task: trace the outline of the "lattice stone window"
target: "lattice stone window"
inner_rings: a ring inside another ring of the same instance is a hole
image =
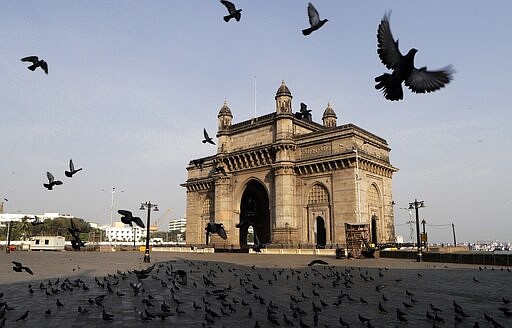
[[[321,185],[317,184],[313,186],[308,195],[308,205],[313,204],[328,203],[329,199],[328,194],[326,188]]]
[[[212,202],[210,198],[206,198],[204,202],[203,201],[202,214],[205,215],[209,215],[212,211]]]

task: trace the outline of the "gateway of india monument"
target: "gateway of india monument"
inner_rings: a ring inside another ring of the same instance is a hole
[[[226,102],[218,113],[217,151],[215,155],[193,160],[188,164],[188,179],[182,186],[187,189],[186,225],[186,241],[188,245],[208,245],[216,248],[237,249],[248,249],[248,232],[252,229],[255,242],[270,248],[307,248],[354,247],[395,241],[392,193],[392,174],[398,170],[391,165],[389,157],[390,149],[386,140],[352,124],[338,124],[335,110],[328,104],[322,115],[322,124],[313,121],[306,105],[302,104],[300,111],[294,112],[292,108],[292,94],[283,80],[275,95],[276,107],[274,112],[238,123],[232,123],[233,115]],[[217,234],[211,234],[207,241],[205,229],[208,223],[222,223],[227,235],[225,241]]]

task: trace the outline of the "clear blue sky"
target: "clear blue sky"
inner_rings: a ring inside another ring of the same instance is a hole
[[[314,1],[321,17],[330,20],[323,28],[304,38],[300,31],[307,26],[306,1],[234,1],[242,10],[242,21],[225,23],[222,19],[227,10],[216,0],[186,1],[1,1],[0,6],[0,196],[8,198],[7,211],[13,213],[61,212],[102,223],[110,222],[111,187],[125,191],[115,195],[115,209],[129,209],[137,213],[140,203],[148,200],[158,203],[162,211],[172,207],[171,218],[185,216],[186,192],[179,184],[186,180],[186,166],[190,159],[215,154],[216,148],[201,144],[203,126],[215,135],[218,111],[226,99],[237,122],[248,119],[254,114],[254,76],[257,76],[257,116],[273,112],[275,92],[284,78],[292,93],[294,110],[304,101],[313,112],[313,119],[318,122],[329,101],[338,115],[338,124],[353,123],[386,139],[391,147],[391,163],[400,169],[393,177],[396,231],[408,237],[408,227],[401,224],[409,220],[409,212],[400,209],[416,198],[428,205],[419,212],[429,225],[455,224],[458,242],[488,239],[511,240],[512,221],[509,217],[512,201],[508,188],[512,183],[510,172],[512,159],[510,93],[512,38],[510,32],[511,1]],[[405,90],[403,102],[388,102],[374,87],[374,77],[386,71],[376,54],[376,31],[381,18],[390,9],[392,34],[399,40],[402,53],[417,47],[416,66],[434,69],[453,64],[457,72],[452,83],[434,94],[417,95]],[[49,76],[39,70],[30,72],[20,58],[35,54],[49,62]],[[430,241],[452,241],[451,228],[430,228]],[[42,187],[48,170],[65,183],[50,193]],[[70,158],[84,170],[70,180],[63,173]]]

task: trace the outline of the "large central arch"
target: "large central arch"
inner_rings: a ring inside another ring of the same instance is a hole
[[[266,244],[271,242],[271,228],[269,202],[269,198],[265,187],[259,182],[255,180],[251,180],[247,185],[242,195],[240,206],[240,221],[239,225],[240,245],[241,248],[247,248],[247,240],[248,228],[252,225],[254,232],[254,243]]]

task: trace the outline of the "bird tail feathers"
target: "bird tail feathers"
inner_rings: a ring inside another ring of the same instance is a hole
[[[223,18],[225,22],[227,22],[234,16],[230,15],[226,15],[228,16],[224,16]]]
[[[376,89],[381,89],[386,99],[394,101],[403,99],[403,90],[400,82],[396,81],[391,74],[385,73],[375,78],[375,82],[378,82],[375,86]]]

